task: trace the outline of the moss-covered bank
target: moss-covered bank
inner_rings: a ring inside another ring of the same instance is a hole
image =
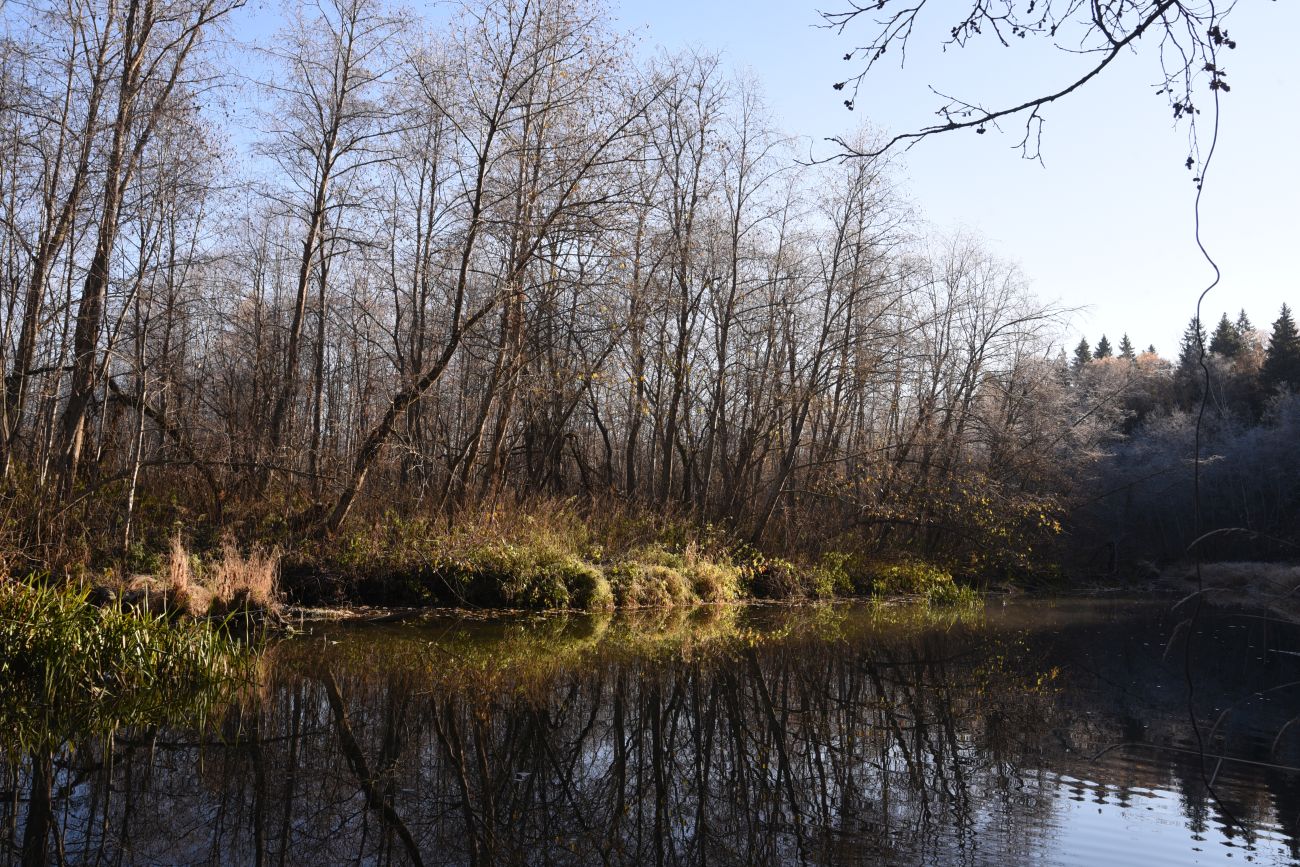
[[[339,538],[308,543],[287,554],[282,572],[288,597],[297,601],[418,606],[426,605],[540,610],[652,608],[726,603],[744,600],[817,600],[868,596],[915,597],[936,604],[971,604],[978,595],[958,582],[950,569],[908,556],[877,557],[835,551],[779,557],[728,540],[708,527],[652,519],[594,520],[563,509],[503,517],[488,515],[447,528],[389,517]]]
[[[217,533],[206,527],[149,528],[126,552],[63,570],[70,583],[88,583],[125,604],[160,614],[217,617],[252,611],[273,615],[280,604],[412,606],[539,610],[597,610],[675,607],[752,600],[800,601],[879,596],[920,598],[935,604],[970,604],[975,598],[968,564],[942,562],[905,552],[854,548],[852,539],[833,540],[812,548],[759,550],[719,528],[680,517],[617,508],[597,509],[567,501],[545,501],[529,505],[469,513],[451,519],[408,519],[392,511],[358,519],[334,536],[298,536],[273,522],[234,523]]]

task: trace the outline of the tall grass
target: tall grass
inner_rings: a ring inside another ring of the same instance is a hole
[[[127,581],[122,589],[133,597],[143,595],[149,598],[146,607],[173,613],[184,613],[194,617],[221,616],[237,611],[252,609],[265,610],[278,607],[279,554],[256,545],[245,555],[230,537],[224,539],[218,552],[207,559],[189,552],[178,535],[173,535],[165,559],[161,560],[160,575],[139,575]]]
[[[205,621],[177,620],[112,604],[101,608],[90,603],[85,590],[4,578],[0,580],[0,725],[8,751],[32,749],[123,726],[153,724],[182,716],[191,720],[200,717],[251,674],[252,653],[216,625]]]
[[[263,608],[272,606],[276,600],[279,569],[279,553],[267,550],[259,546],[253,546],[246,555],[241,553],[232,539],[226,538],[222,544],[220,554],[209,563],[204,571],[204,579],[218,602],[228,607],[241,607],[247,605]]]

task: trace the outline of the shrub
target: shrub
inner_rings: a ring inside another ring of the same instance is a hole
[[[806,583],[811,594],[818,598],[827,598],[852,593],[854,586],[847,568],[850,555],[839,552],[826,552],[817,563],[805,570]]]
[[[512,601],[516,607],[541,610],[552,609],[562,609],[570,607],[570,594],[562,575],[547,571],[524,576],[512,587]]]
[[[878,594],[925,595],[932,587],[952,583],[952,576],[947,571],[920,560],[905,560],[886,564],[877,564],[868,569],[872,584],[872,590]]]
[[[144,543],[140,541],[136,541],[131,544],[126,553],[122,568],[128,574],[158,574],[162,572],[164,565],[162,556],[156,551],[152,550]]]
[[[765,557],[758,554],[750,568],[750,591],[755,597],[769,599],[790,599],[799,598],[804,595],[804,588],[800,579],[798,567],[790,561],[779,557]]]

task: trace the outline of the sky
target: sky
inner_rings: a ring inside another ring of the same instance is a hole
[[[912,200],[938,232],[972,231],[998,256],[1018,262],[1038,297],[1075,310],[1061,340],[1071,348],[1082,334],[1094,344],[1104,332],[1114,344],[1126,332],[1140,349],[1152,343],[1165,356],[1175,355],[1181,334],[1214,273],[1198,252],[1195,236],[1193,173],[1187,171],[1188,134],[1153,87],[1161,71],[1149,45],[1141,47],[1077,93],[1047,110],[1041,163],[1023,159],[1016,148],[1024,129],[1014,121],[983,136],[962,132],[931,137],[904,153],[898,169]],[[928,87],[990,105],[1060,87],[1088,60],[1023,41],[1006,50],[989,39],[963,49],[941,50],[941,32],[915,40],[901,69],[896,60],[872,72],[851,113],[831,86],[855,67],[840,58],[866,37],[865,21],[841,35],[819,28],[817,10],[841,8],[836,0],[613,0],[612,11],[620,26],[639,33],[643,50],[695,47],[721,51],[728,66],[757,78],[775,117],[787,132],[806,137],[814,154],[830,154],[825,137],[851,134],[864,124],[890,135],[933,122],[937,102]],[[1300,308],[1300,273],[1292,259],[1300,247],[1300,56],[1292,39],[1300,29],[1300,3],[1289,0],[1242,0],[1226,22],[1238,47],[1220,60],[1232,89],[1222,97],[1219,143],[1208,171],[1202,202],[1201,237],[1224,275],[1207,299],[1202,317],[1211,328],[1221,312],[1246,309],[1257,328],[1268,328],[1283,302]],[[939,13],[953,14],[957,3],[931,3]]]

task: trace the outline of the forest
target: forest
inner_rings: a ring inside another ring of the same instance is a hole
[[[1205,556],[1265,559],[1294,552],[1300,485],[1300,337],[1289,309],[1258,329],[1244,312],[1210,330],[1194,318],[1175,357],[1104,337],[1065,353],[1071,310],[1040,300],[1016,265],[974,237],[928,226],[888,157],[812,160],[767,111],[760,87],[712,53],[641,52],[600,5],[586,0],[479,0],[421,18],[377,0],[321,0],[252,39],[240,0],[38,0],[4,7],[0,52],[0,466],[0,555],[9,574],[158,571],[170,547],[277,550],[291,574],[391,579],[466,543],[584,525],[570,557],[598,566],[655,546],[666,570],[704,550],[753,563],[779,596],[781,564],[821,564],[832,585],[866,564],[924,561],[976,583],[1125,577],[1187,556],[1194,539]]]
[[[0,866],[62,864],[876,864],[1300,863],[1300,751],[1293,693],[1300,684],[1300,333],[1291,307],[1249,310],[1203,288],[1128,286],[1169,299],[1166,322],[1080,336],[1089,297],[1063,300],[977,233],[934,226],[908,186],[905,147],[959,129],[975,137],[1014,116],[1032,159],[1041,113],[1137,44],[1169,61],[1160,97],[1185,124],[1229,88],[1217,54],[1233,48],[1219,6],[1169,0],[972,0],[944,39],[1057,40],[1058,24],[1083,26],[1082,77],[1001,110],[949,100],[931,127],[828,138],[822,158],[776,117],[755,77],[704,46],[675,52],[645,44],[600,0],[480,0],[404,7],[388,0],[258,4],[237,0],[0,0]],[[927,0],[883,0],[821,15],[824,29],[863,28],[824,98],[868,116],[870,66],[905,45]],[[1185,163],[1200,196],[1208,155]]]

